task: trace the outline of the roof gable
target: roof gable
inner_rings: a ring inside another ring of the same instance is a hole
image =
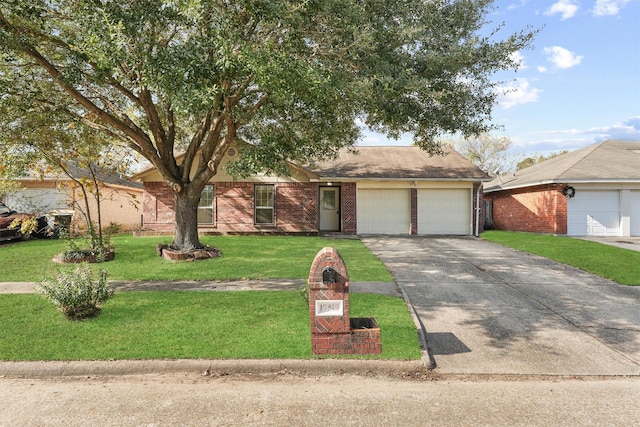
[[[485,187],[485,192],[524,187],[548,183],[569,183],[576,182],[605,181],[613,182],[620,181],[635,181],[640,182],[640,141],[608,140],[603,142],[595,144],[564,154],[517,171],[511,174],[503,175],[489,182]]]

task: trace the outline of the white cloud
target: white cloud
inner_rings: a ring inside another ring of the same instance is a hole
[[[583,57],[572,52],[562,47],[558,46],[553,46],[551,47],[545,47],[544,51],[547,56],[548,60],[552,63],[558,68],[563,69],[567,69],[577,65],[582,61]]]
[[[524,60],[524,55],[522,55],[520,51],[514,51],[508,58],[516,64],[517,64],[518,69],[523,70],[527,69],[528,68],[525,63]]]
[[[622,7],[623,7],[631,0],[596,0],[596,2],[592,13],[596,16],[604,16],[617,15]]]
[[[521,78],[516,80],[511,84],[499,87],[501,93],[498,97],[498,103],[502,108],[507,109],[520,105],[539,101],[539,94],[543,91],[541,90],[530,86],[529,80]]]
[[[579,8],[578,5],[574,4],[572,0],[560,0],[551,6],[544,14],[547,15],[551,15],[560,14],[562,20],[568,19],[574,16]]]
[[[589,145],[611,139],[616,139],[640,141],[640,116],[635,116],[625,121],[603,126],[588,128],[571,128],[556,130],[547,130],[539,131],[517,138],[513,138],[514,142],[514,151],[525,153],[530,153],[547,154],[564,150],[574,150]]]

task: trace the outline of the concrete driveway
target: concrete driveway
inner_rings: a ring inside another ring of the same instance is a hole
[[[474,237],[367,237],[362,240],[388,267],[400,287],[404,290],[426,330],[428,348],[438,371],[445,373],[575,375],[640,375],[640,287],[625,287],[571,267],[533,255],[513,250]]]

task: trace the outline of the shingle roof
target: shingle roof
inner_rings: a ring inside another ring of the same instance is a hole
[[[105,169],[97,172],[96,176],[101,183],[136,189],[142,189],[143,187],[142,183],[133,182],[128,180],[123,176],[116,172]],[[62,172],[52,171],[41,176],[31,172],[26,176],[19,179],[25,181],[31,180],[44,181],[62,181],[71,179]],[[86,177],[90,176],[90,171],[73,163],[68,162],[65,167],[73,177],[78,178]]]
[[[631,181],[640,183],[640,141],[608,140],[603,142],[591,145],[553,158],[509,174],[498,177],[485,185],[484,191],[489,192],[530,186],[539,184],[552,183],[601,182]]]
[[[449,148],[445,149],[446,155],[442,156],[433,156],[418,147],[412,146],[404,146],[400,147],[384,146],[368,147],[357,147],[354,153],[347,150],[342,150],[337,160],[323,162],[306,168],[319,176],[321,180],[332,179],[405,179],[418,180],[422,179],[447,180],[462,180],[485,181],[491,179],[484,172],[453,149]]]

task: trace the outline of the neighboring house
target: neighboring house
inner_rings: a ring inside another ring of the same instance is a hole
[[[542,162],[514,173],[496,178],[484,187],[485,208],[487,216],[487,225],[497,229],[559,234],[574,236],[640,236],[640,141],[607,140]]]
[[[5,197],[5,203],[13,209],[18,211],[46,215],[52,218],[70,218],[75,230],[86,230],[85,218],[74,203],[80,203],[83,211],[85,208],[81,189],[70,178],[63,174],[49,173],[41,176],[34,175],[20,178],[15,180],[20,183],[20,190]],[[141,226],[141,211],[139,207],[142,196],[142,184],[128,181],[117,175],[102,175],[101,202],[101,214],[103,227],[107,227],[111,223],[117,224],[126,230]],[[97,209],[95,200],[91,194],[89,200],[89,206],[93,221],[97,223]],[[86,171],[76,168],[72,168],[73,175],[77,177],[85,175]]]
[[[343,150],[337,160],[304,167],[293,165],[291,177],[282,177],[259,174],[244,180],[237,180],[225,174],[223,167],[202,192],[199,208],[199,228],[201,233],[310,233],[329,232],[347,234],[427,235],[432,234],[471,235],[481,231],[482,221],[481,212],[475,208],[482,199],[478,191],[482,182],[490,179],[486,174],[455,151],[449,148],[446,156],[432,156],[417,147],[358,147],[355,153]],[[172,232],[174,228],[174,195],[155,168],[149,168],[136,176],[144,183],[143,211],[144,229],[162,232]],[[236,148],[230,148],[222,162],[232,161],[238,155]]]

